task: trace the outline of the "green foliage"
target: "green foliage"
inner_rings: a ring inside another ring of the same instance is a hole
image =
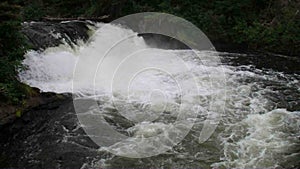
[[[300,18],[299,15],[300,1],[294,0],[162,0],[87,0],[19,0],[13,0],[23,6],[23,16],[25,20],[38,20],[45,16],[56,17],[78,17],[83,16],[92,17],[104,15],[108,14],[114,19],[128,14],[151,11],[171,13],[177,16],[182,17],[192,22],[208,35],[211,40],[216,41],[220,40],[231,43],[242,44],[247,44],[249,48],[257,50],[264,50],[281,53],[298,55],[300,49],[299,47],[300,43],[299,30],[300,26],[299,22]]]
[[[299,23],[300,19],[299,14],[300,2],[295,0],[200,0],[168,0],[164,1],[154,0],[128,0],[122,11],[124,15],[137,12],[154,11],[167,12],[184,18],[192,22],[208,35],[211,40],[224,40],[230,43],[247,44],[250,49],[263,50],[274,52],[297,55],[300,50],[300,39],[299,35],[300,27]]]
[[[22,111],[21,110],[17,110],[16,113],[16,117],[21,117],[22,115]]]
[[[25,20],[39,20],[43,17],[49,16],[52,17],[69,17],[90,16],[96,16],[103,15],[107,12],[109,7],[113,5],[111,0],[63,0],[65,1],[59,0],[19,0],[18,3],[20,4],[24,4],[23,12],[23,16]]]
[[[112,6],[112,1],[110,0],[90,0],[90,6],[86,12],[85,14],[88,16],[96,16],[103,15],[108,8],[109,8],[111,4]]]
[[[38,20],[45,15],[45,12],[42,5],[36,1],[32,1],[34,2],[30,2],[23,10],[23,15],[25,20],[29,20],[33,21],[34,20]]]
[[[1,66],[0,73],[0,100],[5,102],[17,104],[21,100],[25,97],[23,90],[23,85],[18,81],[16,76],[17,74],[17,70],[20,66],[20,62],[23,58],[25,52],[24,37],[19,31],[21,27],[20,7],[5,1],[0,3],[1,15],[3,19],[0,23],[0,68]]]

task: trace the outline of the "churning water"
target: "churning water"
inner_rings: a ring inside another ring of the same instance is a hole
[[[201,110],[195,116],[191,116],[194,125],[183,140],[167,151],[159,155],[142,159],[134,159],[112,155],[94,159],[93,162],[88,163],[82,162],[84,167],[108,167],[119,168],[124,166],[131,167],[153,167],[158,168],[165,167],[180,168],[213,167],[257,168],[266,167],[294,167],[299,165],[300,153],[299,149],[300,123],[300,113],[298,108],[300,87],[298,74],[287,74],[268,69],[262,70],[250,65],[233,66],[229,63],[217,64],[210,64],[217,57],[224,58],[239,57],[239,54],[222,53],[211,51],[175,50],[168,50],[149,47],[145,41],[131,30],[126,29],[116,25],[107,25],[96,32],[89,42],[72,48],[67,45],[49,48],[42,52],[36,51],[28,51],[22,64],[28,68],[19,73],[20,80],[29,85],[40,89],[45,92],[66,93],[73,93],[75,99],[96,99],[101,114],[113,129],[127,136],[138,138],[148,138],[162,133],[168,129],[182,111],[179,106],[185,105],[183,113],[190,114],[195,105]],[[209,139],[199,144],[199,134],[207,120],[213,122],[213,117],[219,117],[218,126]],[[110,150],[116,154],[126,154],[130,156],[131,151],[137,151],[142,154],[147,154],[144,149],[136,150],[123,148]],[[106,152],[107,148],[105,144],[99,149],[99,153]],[[143,145],[152,148],[157,145]],[[207,113],[212,114],[208,119]],[[285,100],[289,96],[293,99]],[[109,48],[111,52],[106,53]]]

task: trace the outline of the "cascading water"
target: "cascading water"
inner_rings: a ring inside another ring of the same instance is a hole
[[[231,55],[231,54],[208,51],[196,51],[198,58],[192,50],[166,50],[149,47],[142,37],[135,35],[130,37],[134,32],[117,25],[106,25],[103,30],[97,31],[89,43],[80,45],[73,49],[66,45],[46,49],[44,52],[30,51],[26,54],[23,63],[27,68],[19,73],[20,81],[46,92],[65,93],[73,93],[76,99],[95,98],[99,104],[102,114],[114,129],[131,137],[150,137],[162,132],[169,127],[169,124],[174,122],[179,113],[179,105],[199,105],[204,113],[209,111],[209,105],[212,98],[216,98],[215,102],[225,102],[225,106],[215,107],[215,113],[220,113],[221,119],[215,132],[206,142],[199,144],[198,137],[207,115],[200,114],[193,118],[194,126],[183,141],[162,155],[134,161],[112,155],[106,158],[95,157],[94,162],[84,164],[85,167],[120,167],[124,164],[141,167],[162,167],[182,168],[205,167],[224,167],[247,168],[288,166],[293,167],[298,165],[299,151],[295,147],[299,146],[300,122],[300,111],[288,111],[283,108],[277,108],[277,102],[267,97],[276,94],[267,84],[273,82],[282,87],[293,87],[299,93],[299,75],[290,76],[274,71],[264,71],[248,66],[210,65],[202,65],[203,61],[208,62],[215,56]],[[149,65],[161,65],[162,69],[153,69],[137,72],[138,68],[149,67]],[[120,79],[133,75],[129,84],[124,85]],[[119,48],[104,56],[107,50],[117,44]],[[191,90],[181,90],[177,83],[182,83]],[[122,99],[123,95],[130,90],[130,100]],[[148,113],[146,117],[142,115],[131,106]],[[195,93],[192,89],[197,85],[199,93]],[[126,150],[113,150],[125,153],[131,153]],[[98,151],[105,153],[105,146]],[[125,61],[122,56],[130,55]],[[120,114],[128,118],[120,118]],[[128,39],[120,42],[124,38]],[[221,86],[226,83],[226,87]],[[110,90],[113,85],[114,90]],[[133,54],[136,50],[140,51]]]

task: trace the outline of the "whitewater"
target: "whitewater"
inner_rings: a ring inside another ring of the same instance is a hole
[[[198,51],[187,49],[170,49],[154,48],[148,45],[144,39],[135,32],[120,25],[98,23],[97,28],[91,28],[93,35],[87,43],[80,42],[72,47],[66,44],[55,47],[48,48],[43,51],[28,51],[22,64],[26,67],[19,72],[19,77],[21,81],[44,92],[65,93],[72,93],[74,100],[97,100],[97,109],[112,128],[127,137],[140,138],[149,138],[165,132],[178,118],[181,113],[183,118],[189,118],[193,123],[189,131],[183,135],[183,140],[169,147],[160,155],[156,155],[148,158],[147,162],[143,161],[137,166],[158,168],[164,166],[175,168],[211,167],[254,168],[294,167],[298,165],[300,156],[298,152],[300,131],[300,110],[288,111],[286,107],[278,107],[277,101],[272,100],[269,96],[278,93],[266,85],[268,81],[287,88],[292,87],[299,91],[299,75],[289,75],[273,70],[262,70],[249,65],[235,66],[225,63],[211,64],[216,57],[221,58],[228,56],[238,56],[243,54],[235,54],[212,51]],[[94,167],[123,167],[114,164],[115,159],[120,158],[116,155],[112,155],[108,159],[95,157],[92,163],[84,163],[83,166]],[[199,137],[205,122],[213,123],[217,122],[217,126],[209,138],[199,142]],[[110,151],[130,157],[131,149],[112,149]],[[109,145],[104,144],[98,152],[106,152]],[[138,163],[125,158],[122,162],[132,164]],[[147,156],[147,150],[141,149],[136,151]],[[143,145],[153,149],[156,145]],[[196,105],[198,109],[195,115],[193,111]],[[107,138],[107,142],[114,142],[112,138]],[[106,135],[105,130],[101,134]]]

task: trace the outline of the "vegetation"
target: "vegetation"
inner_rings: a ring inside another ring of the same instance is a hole
[[[0,64],[1,68],[0,73],[0,99],[9,103],[17,103],[24,98],[28,92],[28,87],[18,82],[16,75],[25,51],[26,47],[24,40],[20,31],[22,21],[39,20],[44,17],[69,17],[110,15],[112,19],[133,13],[140,12],[153,11],[170,13],[185,18],[193,23],[206,33],[211,40],[216,41],[221,41],[225,43],[243,44],[252,49],[292,55],[299,55],[300,45],[300,18],[299,13],[300,5],[300,1],[294,0],[163,0],[104,0],[12,0],[5,0],[0,3]]]
[[[160,11],[170,13],[184,18],[192,22],[208,35],[209,38],[213,40],[217,40],[229,43],[242,44],[247,45],[250,49],[267,51],[275,53],[282,53],[292,55],[298,55],[300,50],[300,1],[292,0],[167,0],[163,1],[157,0],[131,0],[130,3],[127,3],[124,12],[127,14],[135,12],[152,11]]]
[[[170,13],[184,18],[192,22],[208,35],[211,40],[234,44],[242,44],[251,49],[291,55],[298,55],[300,48],[300,1],[296,0],[162,0],[107,0],[66,0],[62,1],[58,0],[19,0],[24,7],[23,12],[25,20],[38,20],[43,17],[47,16],[58,17],[98,16],[109,14],[114,19],[129,14],[140,12],[153,11]]]
[[[19,31],[21,27],[21,17],[20,15],[21,7],[14,4],[11,4],[6,1],[0,3],[0,21],[1,19],[0,26],[0,68],[1,66],[0,73],[0,98],[1,102],[6,102],[15,104],[22,100],[25,96],[24,92],[24,88],[26,88],[26,86],[18,82],[16,75],[17,74],[17,70],[20,66],[20,62],[23,58],[26,49],[25,46],[24,39],[22,35]]]

